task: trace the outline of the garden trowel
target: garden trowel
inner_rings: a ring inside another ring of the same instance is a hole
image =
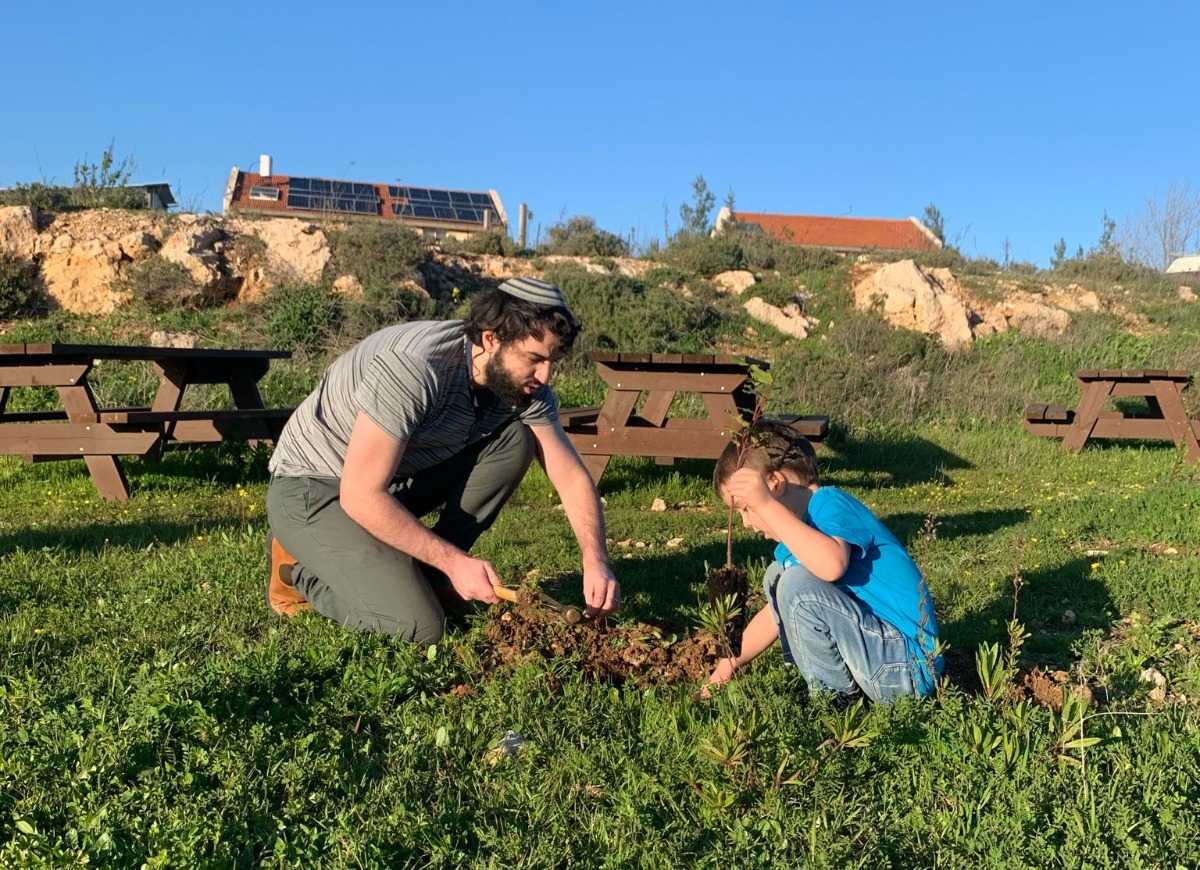
[[[582,620],[582,614],[579,608],[573,605],[565,605],[538,590],[536,597],[538,604],[544,609],[553,613],[569,625],[574,625]],[[520,599],[518,590],[506,586],[494,585],[493,589],[498,598],[512,602],[516,602]]]

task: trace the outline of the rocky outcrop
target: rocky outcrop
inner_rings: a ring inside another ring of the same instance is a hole
[[[861,310],[872,310],[878,306],[887,321],[896,327],[938,336],[945,347],[953,349],[969,343],[973,339],[972,320],[981,320],[963,303],[961,288],[949,269],[924,269],[911,260],[905,260],[882,267],[854,287],[855,306]]]
[[[864,311],[878,308],[891,325],[937,337],[944,346],[951,349],[961,347],[980,337],[1014,329],[1024,334],[1044,339],[1060,336],[1070,326],[1072,313],[1104,309],[1097,294],[1078,285],[1063,287],[1051,286],[1041,293],[1034,293],[1011,286],[1000,286],[1007,293],[999,303],[973,299],[948,269],[921,267],[910,259],[865,271],[853,289],[856,307]]]

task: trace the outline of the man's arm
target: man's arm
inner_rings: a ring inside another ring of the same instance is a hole
[[[390,493],[389,488],[404,452],[405,443],[396,440],[364,413],[360,411],[351,432],[340,485],[340,502],[347,515],[377,539],[445,573],[461,598],[495,603],[497,599],[492,587],[500,581],[493,567],[487,560],[476,559],[431,531]]]
[[[559,423],[556,419],[552,424],[529,426],[537,442],[539,460],[560,498],[582,553],[584,596],[589,615],[599,616],[614,612],[620,605],[620,588],[613,574],[607,551],[605,525],[600,498],[593,481]]]

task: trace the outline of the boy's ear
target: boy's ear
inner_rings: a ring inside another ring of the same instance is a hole
[[[777,496],[785,490],[788,483],[787,477],[777,470],[769,473],[766,478],[767,485],[773,495]]]

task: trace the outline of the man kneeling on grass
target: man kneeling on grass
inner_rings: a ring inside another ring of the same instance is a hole
[[[348,627],[382,631],[426,644],[440,640],[444,627],[444,605],[498,601],[493,589],[501,581],[491,563],[468,553],[519,485],[535,454],[559,495],[582,552],[584,597],[590,616],[605,615],[619,607],[620,591],[608,558],[601,504],[595,485],[559,423],[556,400],[548,385],[552,365],[569,351],[580,329],[556,285],[517,277],[474,297],[466,321],[411,322],[392,326],[372,334],[334,362],[286,424],[270,462],[272,477],[268,493],[268,604],[282,616],[308,607]],[[431,529],[418,519],[438,508],[441,514]]]
[[[745,525],[780,543],[762,581],[768,605],[755,615],[744,632],[740,656],[721,659],[704,689],[730,681],[735,671],[780,640],[785,661],[798,666],[810,689],[836,693],[843,702],[864,693],[872,700],[886,703],[904,696],[927,696],[933,691],[944,662],[937,650],[937,624],[928,588],[915,563],[894,535],[859,501],[837,488],[820,486],[814,450],[808,440],[780,421],[762,420],[753,426],[743,444],[731,443],[718,460],[713,483],[719,497],[741,515]]]

